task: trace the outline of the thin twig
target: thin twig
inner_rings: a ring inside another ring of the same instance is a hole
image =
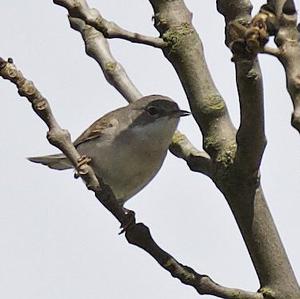
[[[68,131],[60,127],[51,110],[49,103],[45,97],[44,98],[32,82],[25,78],[21,72],[16,68],[11,59],[7,61],[0,57],[0,75],[1,77],[10,81],[15,84],[18,89],[18,92],[21,96],[26,97],[31,104],[33,109],[40,118],[45,122],[49,129],[47,133],[47,138],[50,143],[62,151],[72,164],[80,176],[84,181],[88,189],[94,191],[95,195],[100,202],[120,221],[121,225],[126,223],[127,216],[121,206],[117,202],[112,191],[108,185],[104,184],[100,178],[97,178],[91,166],[87,165],[87,160],[83,163],[84,159],[78,152],[72,143],[70,135]]]
[[[69,20],[71,28],[81,33],[83,40],[85,44],[86,52],[89,56],[96,60],[102,70],[107,81],[118,90],[129,103],[134,101],[142,97],[142,93],[138,90],[134,84],[130,79],[122,65],[114,58],[110,50],[109,44],[103,34],[87,24],[79,18],[69,17]],[[208,175],[210,167],[209,162],[209,155],[205,156],[199,155],[200,151],[195,148],[187,138],[187,137],[177,130],[175,133],[170,150],[174,155],[183,159],[187,162],[190,168],[194,171],[200,172]],[[192,147],[194,155],[187,156],[182,154],[191,151]],[[181,141],[185,139],[185,143]]]
[[[93,27],[97,30],[101,32],[105,37],[110,39],[117,38],[127,40],[134,43],[138,43],[147,45],[152,46],[158,48],[162,48],[166,46],[166,44],[162,38],[156,37],[147,36],[137,33],[131,32],[121,27],[115,23],[107,20],[103,18],[97,9],[90,8],[85,0],[52,0],[56,4],[65,7],[68,11],[70,16],[82,19],[85,23]]]
[[[254,292],[250,292],[238,289],[225,287],[218,284],[206,275],[203,275],[196,272],[191,268],[180,263],[173,257],[158,246],[153,239],[148,228],[141,223],[139,223],[127,230],[125,235],[129,243],[139,247],[143,249],[147,252],[166,270],[174,277],[180,280],[184,284],[194,287],[198,293],[202,295],[207,294],[216,296],[227,299],[264,299],[263,294]]]
[[[18,93],[22,96],[26,97],[31,104],[33,109],[40,118],[45,122],[49,129],[47,136],[50,143],[60,149],[65,154],[79,174],[84,180],[89,189],[96,190],[100,189],[99,183],[91,167],[86,163],[78,163],[81,157],[71,141],[70,135],[68,131],[61,128],[53,115],[47,99],[42,96],[35,86],[32,81],[27,80],[20,71],[16,68],[11,59],[7,61],[0,57],[0,73],[1,77],[10,81],[15,84],[18,89]]]
[[[134,101],[142,97],[142,94],[136,87],[130,79],[122,65],[114,58],[111,52],[107,39],[103,35],[103,34],[92,27],[86,24],[85,22],[78,18],[69,17],[69,20],[71,28],[81,33],[83,40],[85,45],[86,53],[96,61],[101,68],[106,79],[112,86],[116,88],[129,103]]]

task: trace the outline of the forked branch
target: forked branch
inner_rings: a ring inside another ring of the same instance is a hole
[[[275,42],[278,47],[279,51],[278,59],[282,64],[285,70],[286,76],[286,81],[287,89],[289,93],[293,103],[294,109],[292,116],[291,122],[293,127],[300,133],[300,63],[300,37],[299,26],[297,29],[297,12],[294,1],[290,0],[286,0],[283,6],[281,13],[277,16],[279,23],[279,29],[275,36]],[[281,3],[279,0],[277,4],[278,6],[278,11],[280,11]]]
[[[294,110],[292,114],[291,125],[300,133],[300,45],[300,38],[299,25],[297,28],[297,12],[294,0],[274,0],[268,2],[261,7],[260,12],[247,22],[243,22],[240,17],[236,20],[231,21],[229,24],[232,29],[228,31],[233,37],[229,43],[230,48],[234,51],[242,49],[246,53],[248,57],[254,56],[258,53],[270,54],[278,59],[284,67],[286,76],[286,86],[292,100]],[[269,36],[275,36],[274,41],[278,48],[273,48],[266,46]],[[244,0],[236,3],[249,2]]]
[[[266,144],[264,125],[264,102],[262,76],[258,60],[256,54],[263,49],[268,38],[270,25],[268,26],[264,23],[269,17],[270,14],[267,8],[261,9],[257,16],[251,20],[251,13],[252,7],[250,1],[246,0],[242,1],[230,1],[218,0],[217,5],[219,12],[225,17],[226,35],[226,43],[232,52],[236,71],[236,81],[238,90],[240,107],[240,125],[237,134],[237,144],[236,165],[240,172],[247,176],[257,176]],[[233,11],[232,7],[236,8]]]
[[[61,129],[50,108],[48,101],[44,98],[31,81],[27,80],[19,70],[17,70],[11,59],[8,62],[0,58],[0,76],[9,80],[17,86],[19,94],[25,97],[29,100],[38,116],[45,122],[49,129],[47,136],[50,143],[62,151],[70,160],[80,176],[84,179],[88,188],[94,191],[96,196],[105,207],[109,209],[120,222],[122,225],[126,220],[126,215],[123,210],[118,204],[109,186],[106,185],[101,182],[101,188],[92,168],[86,163],[80,163],[80,155],[74,146],[71,141],[70,134],[65,130]],[[210,294],[230,299],[240,298],[255,299],[263,299],[262,295],[258,293],[247,292],[242,290],[226,288],[217,284],[205,275],[201,275],[197,273],[191,268],[178,263],[173,257],[159,247],[153,239],[148,228],[142,223],[134,224],[125,229],[128,242],[143,249],[156,259],[158,263],[175,277],[179,279],[185,284],[189,285],[195,288],[199,294]]]
[[[101,68],[104,75],[108,82],[118,90],[129,103],[142,97],[142,93],[136,87],[127,74],[120,62],[115,59],[110,50],[108,42],[101,32],[97,31],[95,28],[88,25],[79,18],[69,17],[70,26],[75,30],[80,32],[84,42],[87,54],[95,60]],[[170,150],[174,155],[185,160],[191,169],[198,172],[209,175],[211,164],[210,158],[205,152],[201,152],[194,147],[185,135],[182,134],[177,130],[174,136]],[[72,10],[75,16],[77,15],[76,6]]]
[[[69,16],[69,20],[71,28],[81,33],[84,42],[87,55],[93,58],[98,64],[101,68],[106,79],[112,86],[116,88],[129,103],[134,101],[142,97],[141,93],[136,87],[130,79],[127,74],[123,66],[114,58],[112,54],[107,40],[102,33],[90,26],[80,19]]]
[[[166,46],[166,43],[161,38],[157,37],[146,36],[138,33],[131,32],[121,27],[115,23],[107,20],[103,18],[97,9],[90,8],[85,0],[52,0],[56,4],[65,7],[68,11],[70,16],[73,17],[82,19],[85,23],[93,27],[100,32],[107,38],[111,39],[116,38],[127,40],[134,43],[138,43],[147,45],[152,46],[158,48],[162,48]]]

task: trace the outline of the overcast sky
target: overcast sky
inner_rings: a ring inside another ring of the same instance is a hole
[[[0,80],[1,109],[0,114],[1,157],[0,242],[0,297],[8,299],[100,299],[151,299],[190,299],[200,297],[195,291],[174,279],[143,251],[127,243],[123,235],[119,236],[118,223],[98,202],[80,180],[74,181],[72,171],[58,172],[28,162],[24,157],[56,152],[45,138],[46,127],[33,112],[28,102],[18,95],[14,86],[6,81]],[[238,229],[224,198],[209,179],[200,174],[190,172],[184,162],[169,154],[158,175],[147,187],[128,202],[127,207],[136,211],[137,219],[149,226],[156,241],[180,262],[190,266],[200,273],[209,275],[220,284],[256,291],[259,286],[254,270]],[[12,57],[20,70],[32,80],[47,99],[61,125],[70,130],[74,139],[91,123],[105,113],[127,103],[106,81],[97,64],[85,54],[83,43],[79,34],[69,28],[65,9],[55,5],[50,1],[37,1],[1,0],[0,34],[1,38],[0,57]],[[283,69],[274,58],[262,56],[261,61],[265,86],[266,128],[268,143],[262,166],[262,183],[267,200],[297,276],[300,277],[299,206],[300,183],[300,139],[298,133],[290,126],[291,102],[286,91]],[[176,100],[182,109],[189,109],[182,87],[172,67],[164,58],[160,50],[123,41],[113,40],[111,44],[113,54],[126,69],[130,77],[143,94],[165,94]],[[185,2],[194,14],[193,21],[203,41],[208,64],[219,90],[225,98],[235,125],[239,120],[238,104],[234,80],[234,65],[230,62],[231,54],[224,44],[224,18],[216,12],[215,1],[190,0]],[[103,16],[130,30],[157,36],[151,20],[152,10],[147,0],[95,0],[88,3],[100,10]],[[182,119],[179,128],[200,148],[203,141],[192,117]],[[253,1],[255,13],[263,1]]]

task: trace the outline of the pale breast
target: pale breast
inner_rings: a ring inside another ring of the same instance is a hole
[[[86,142],[78,146],[78,150],[92,159],[91,165],[96,173],[97,176],[102,178],[112,189],[117,199],[123,203],[142,189],[146,185],[147,185],[160,169],[167,152],[167,150],[153,150],[153,147],[145,147],[145,144],[135,139],[130,139],[131,143],[120,140],[114,143],[100,141],[95,147],[95,143],[91,142]]]
[[[105,134],[98,138],[83,143],[78,146],[78,150],[82,153],[92,158],[91,164],[97,176],[102,178],[112,189],[116,197],[122,204],[149,183],[159,170],[167,153],[168,147],[178,122],[178,119],[164,119],[161,124],[159,120],[146,126],[140,126],[132,128],[129,130],[121,130],[113,139],[111,134]]]

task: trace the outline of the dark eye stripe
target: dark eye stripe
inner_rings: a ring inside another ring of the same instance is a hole
[[[159,110],[155,107],[148,107],[147,110],[148,113],[152,116],[159,114]]]

